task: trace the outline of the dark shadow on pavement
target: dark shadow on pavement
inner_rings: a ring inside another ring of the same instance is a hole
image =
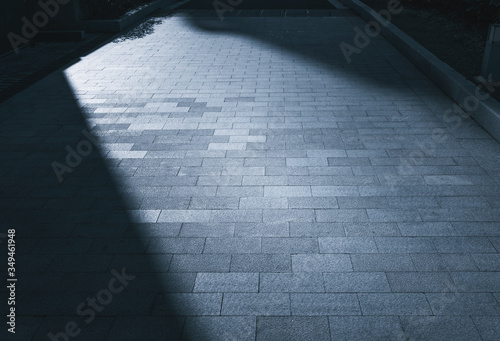
[[[4,321],[0,340],[177,340],[181,338],[184,320],[178,306],[172,304],[164,294],[170,292],[192,292],[195,274],[174,274],[168,272],[172,254],[154,254],[149,252],[148,243],[153,238],[172,234],[181,226],[133,223],[137,220],[127,212],[140,207],[140,201],[134,202],[117,179],[117,173],[124,177],[133,174],[133,167],[121,167],[117,159],[105,159],[92,140],[100,138],[98,129],[89,136],[90,127],[86,123],[83,112],[86,108],[80,108],[74,93],[63,72],[59,71],[2,104],[0,108],[0,158],[2,162],[0,173],[0,217],[1,225],[0,248],[2,256],[1,269],[5,277],[1,291],[4,317],[9,314],[7,280],[7,230],[15,229],[15,308],[15,334],[10,334]],[[61,184],[54,170],[54,164],[63,180]],[[155,195],[146,191],[145,196]]]

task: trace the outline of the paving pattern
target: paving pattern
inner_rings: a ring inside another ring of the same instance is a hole
[[[224,18],[183,15],[157,16],[153,31],[143,36],[111,42],[1,104],[1,231],[15,227],[17,251],[17,329],[9,338],[23,340],[471,340],[497,340],[500,333],[500,145],[470,119],[443,115],[454,104],[381,37],[376,37],[348,64],[338,46],[342,42],[353,44],[354,27],[365,28],[363,20],[343,14],[338,16],[307,18],[268,17]]]

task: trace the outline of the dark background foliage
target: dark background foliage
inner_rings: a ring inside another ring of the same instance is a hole
[[[408,2],[431,8],[435,8],[447,13],[461,17],[468,23],[478,27],[483,27],[495,22],[500,24],[500,0],[408,0]]]

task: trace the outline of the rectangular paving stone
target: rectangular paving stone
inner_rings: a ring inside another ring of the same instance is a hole
[[[401,234],[396,223],[359,223],[354,222],[350,223],[343,223],[342,225],[345,231],[345,235],[349,237],[357,237],[380,236],[400,236]]]
[[[328,167],[322,166],[311,166],[307,167],[309,175],[317,177],[318,176],[333,176],[332,182],[328,184],[322,184],[325,185],[356,185],[361,183],[359,182],[364,182],[361,177],[353,177],[352,169],[347,166],[341,166],[329,165]],[[347,181],[348,178],[351,181]],[[343,179],[341,178],[338,177],[343,177]]]
[[[212,157],[210,158],[203,158],[202,163],[202,167],[221,167],[225,168],[230,167],[232,168],[237,167],[243,167],[244,165],[244,159],[242,158],[225,158],[221,157],[215,158],[216,157]],[[226,153],[230,151],[222,150]]]
[[[255,186],[272,185],[279,186],[283,185],[287,185],[287,180],[286,176],[244,176],[243,179],[243,185],[248,186]]]
[[[325,167],[328,166],[328,162],[326,158],[327,157],[309,157],[305,158],[286,158],[286,165],[291,167],[312,166],[320,167],[323,166]]]
[[[456,254],[450,253],[446,254],[434,253],[430,253],[420,254],[416,253],[410,255],[417,271],[475,271],[479,269],[469,254]]]
[[[183,223],[179,235],[181,237],[232,237],[234,234],[234,223],[212,223],[208,224],[200,223]]]
[[[198,273],[196,279],[194,290],[194,292],[257,292],[259,289],[259,273],[240,273],[232,272],[230,273]]]
[[[341,223],[327,223],[305,222],[290,222],[289,225],[290,232],[290,236],[295,237],[341,237],[345,236],[344,228]]]
[[[262,213],[263,215],[263,223],[276,223],[299,222],[313,222],[315,219],[315,211],[312,209],[264,209]]]
[[[288,205],[290,209],[309,209],[326,208],[324,209],[338,208],[337,198],[333,197],[289,197],[288,200]]]
[[[287,167],[286,163],[285,158],[282,158],[276,157],[274,158],[245,158],[244,162],[244,166],[247,167]]]
[[[372,237],[318,237],[320,252],[323,253],[377,253],[377,247]]]
[[[307,150],[307,157],[310,158],[320,158],[324,157],[341,158],[346,157],[346,151],[341,149],[335,149],[337,150],[332,149],[328,150],[324,149],[326,150]]]
[[[188,208],[190,202],[190,198],[185,198],[179,197],[175,198],[155,197],[145,197],[140,204],[140,208],[146,210],[157,210],[155,209],[163,210],[161,209],[170,210],[184,210]]]
[[[196,183],[197,186],[211,186],[215,185],[224,186],[240,186],[242,183],[242,177],[240,176],[232,176],[219,175],[215,176],[200,176],[198,177],[198,181]]]
[[[267,197],[306,197],[311,196],[311,191],[310,186],[264,186],[264,196]]]
[[[382,197],[360,197],[356,196],[352,197],[348,196],[343,196],[337,198],[340,208],[354,209],[359,208],[370,208],[374,209],[387,208],[388,206],[386,198]]]
[[[210,143],[208,147],[208,150],[245,150],[248,144],[244,143]]]
[[[438,201],[432,196],[400,196],[396,197],[386,197],[389,207],[396,209],[405,209],[409,207],[428,208],[436,207],[440,207]]]
[[[458,236],[499,236],[500,232],[497,227],[499,223],[495,222],[452,222],[451,224],[456,232]]]
[[[385,254],[379,253],[381,254],[355,254],[351,255],[351,258],[354,271],[414,271],[415,269],[412,260],[408,254],[401,254],[393,253]]]
[[[236,237],[290,237],[288,223],[235,223],[234,235]]]
[[[398,225],[400,231],[403,236],[417,237],[422,236],[456,236],[457,234],[455,230],[452,225],[448,222],[399,222]]]
[[[295,272],[331,272],[348,271],[352,271],[352,267],[351,262],[349,255],[343,254],[296,254],[292,256],[292,270]]]
[[[291,272],[291,257],[287,254],[269,254],[259,253],[257,254],[233,254],[231,257],[231,271],[234,272]]]
[[[369,220],[365,209],[318,209],[315,210],[316,214],[316,222],[329,222],[333,223],[344,222],[348,223],[351,222],[366,222]]]
[[[387,276],[392,292],[427,292],[453,292],[458,289],[450,276],[447,272],[387,272]]]
[[[297,293],[291,293],[291,305],[292,315],[303,315],[307,316],[322,315],[361,315],[361,311],[359,305],[358,300],[355,294],[320,293],[309,294]]]
[[[323,278],[321,273],[307,273],[296,272],[292,273],[260,273],[259,290],[261,292],[303,292],[305,293],[310,292],[324,292]]]
[[[220,338],[227,340],[231,340],[254,341],[256,337],[256,317],[252,316],[219,316],[215,317],[209,316],[188,316],[184,325],[183,339],[192,340],[207,340]]]
[[[372,209],[368,208],[367,213],[370,221],[375,222],[413,222],[422,220],[418,212],[418,211],[409,209],[403,210],[404,209],[399,210],[391,209]]]
[[[358,296],[363,315],[431,315],[432,312],[424,294],[418,293],[360,293]]]
[[[304,176],[309,174],[308,167],[296,167],[276,166],[266,166],[265,169],[265,175],[274,176],[284,175],[299,176]]]
[[[215,272],[228,272],[229,270],[231,259],[230,255],[220,254],[175,254],[172,259],[169,270],[172,272],[206,272],[210,271]]]
[[[395,340],[404,339],[405,335],[399,320],[397,316],[329,316],[330,329],[332,340],[343,340],[362,341],[367,339],[374,340],[379,340],[388,339]]]
[[[160,216],[158,218],[158,222],[181,222],[204,223],[208,223],[211,221],[212,211],[210,210],[161,210]]]
[[[437,237],[433,239],[433,243],[438,251],[438,252],[443,253],[496,253],[497,251],[491,243],[489,239],[484,237]]]
[[[210,218],[210,222],[218,223],[235,222],[245,222],[250,223],[252,222],[259,223],[263,221],[263,215],[262,210],[245,210],[239,209],[241,210],[212,210]]]
[[[314,175],[313,172],[317,169],[309,167],[309,176],[302,176],[296,175],[298,176],[290,175],[288,177],[288,185],[311,185],[320,186],[331,185],[333,181],[332,179],[332,175]]]
[[[470,317],[452,316],[454,317],[444,316],[401,316],[401,324],[405,331],[405,336],[415,339],[428,340],[439,340],[448,339],[468,341],[469,340],[483,340],[477,331],[474,323]]]
[[[452,272],[450,275],[457,286],[462,292],[500,292],[500,272]]]
[[[359,194],[358,190],[356,186],[311,186],[312,196],[317,197],[329,197],[336,196],[334,197],[345,196],[358,196]]]
[[[240,175],[244,176],[246,175],[251,176],[255,176],[264,175],[265,173],[265,167],[224,167],[223,166],[221,175]]]
[[[432,253],[436,252],[436,249],[431,238],[419,237],[374,237],[375,242],[380,253]]]
[[[164,254],[173,253],[201,253],[203,249],[205,242],[205,238],[180,238],[169,237],[165,238],[153,238],[147,247],[147,253],[166,253]]]
[[[431,307],[434,315],[464,315],[468,316],[475,315],[500,315],[500,307],[494,296],[490,293],[426,293],[426,296]]]
[[[289,341],[312,340],[323,341],[330,340],[328,321],[327,317],[323,316],[295,316],[291,317],[259,316],[257,319],[257,341],[273,340],[280,341]]]
[[[288,208],[288,201],[286,197],[241,197],[239,200],[239,208],[244,209],[283,209]]]
[[[224,197],[261,197],[264,195],[264,191],[263,186],[217,186],[217,196]]]
[[[279,293],[226,293],[224,297],[221,314],[224,315],[239,315],[244,316],[248,315],[255,316],[262,316],[266,315],[279,316],[286,316],[290,315],[290,299],[289,294]]]
[[[133,222],[137,223],[152,223],[156,222],[160,214],[161,210],[130,210],[129,213]]]
[[[135,224],[126,229],[123,236],[128,237],[136,237],[139,230],[141,236],[146,237],[173,237],[178,236],[182,223],[146,223],[144,224]],[[75,230],[75,235],[77,235],[77,230]]]
[[[171,191],[169,192],[169,196],[174,197],[211,197],[215,196],[218,187],[214,186],[173,186]]]
[[[325,289],[328,292],[349,292],[353,293],[364,292],[389,292],[391,291],[386,275],[382,272],[354,272],[350,273],[324,273]]]
[[[221,254],[242,253],[261,253],[261,238],[242,237],[240,238],[206,238],[206,240],[203,252],[206,253],[217,253]]]
[[[423,221],[477,221],[472,211],[472,208],[460,208],[462,209],[454,208],[427,208],[425,209],[419,209],[419,213]]]
[[[189,209],[194,210],[224,210],[231,209],[235,210],[238,209],[239,203],[239,197],[194,197],[190,199],[189,205]]]
[[[262,253],[283,253],[287,254],[294,253],[292,254],[301,253],[317,253],[319,249],[318,246],[318,242],[316,238],[271,238],[264,237],[262,240]]]

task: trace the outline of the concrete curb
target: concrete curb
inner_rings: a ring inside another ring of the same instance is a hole
[[[371,8],[358,0],[342,0],[346,5],[360,15],[366,22],[375,21],[379,23],[381,27],[381,34],[404,55],[413,63],[444,92],[465,111],[469,113],[487,132],[500,142],[500,103],[490,97],[484,100],[478,100],[478,106],[476,110],[466,110],[463,105],[468,99],[477,98],[477,86],[464,77],[394,25],[392,23],[388,23]]]
[[[80,28],[88,32],[111,33],[117,33],[122,31],[126,29],[144,18],[164,6],[168,6],[177,1],[178,0],[158,0],[138,10],[119,19],[109,20],[84,20],[80,22]]]

